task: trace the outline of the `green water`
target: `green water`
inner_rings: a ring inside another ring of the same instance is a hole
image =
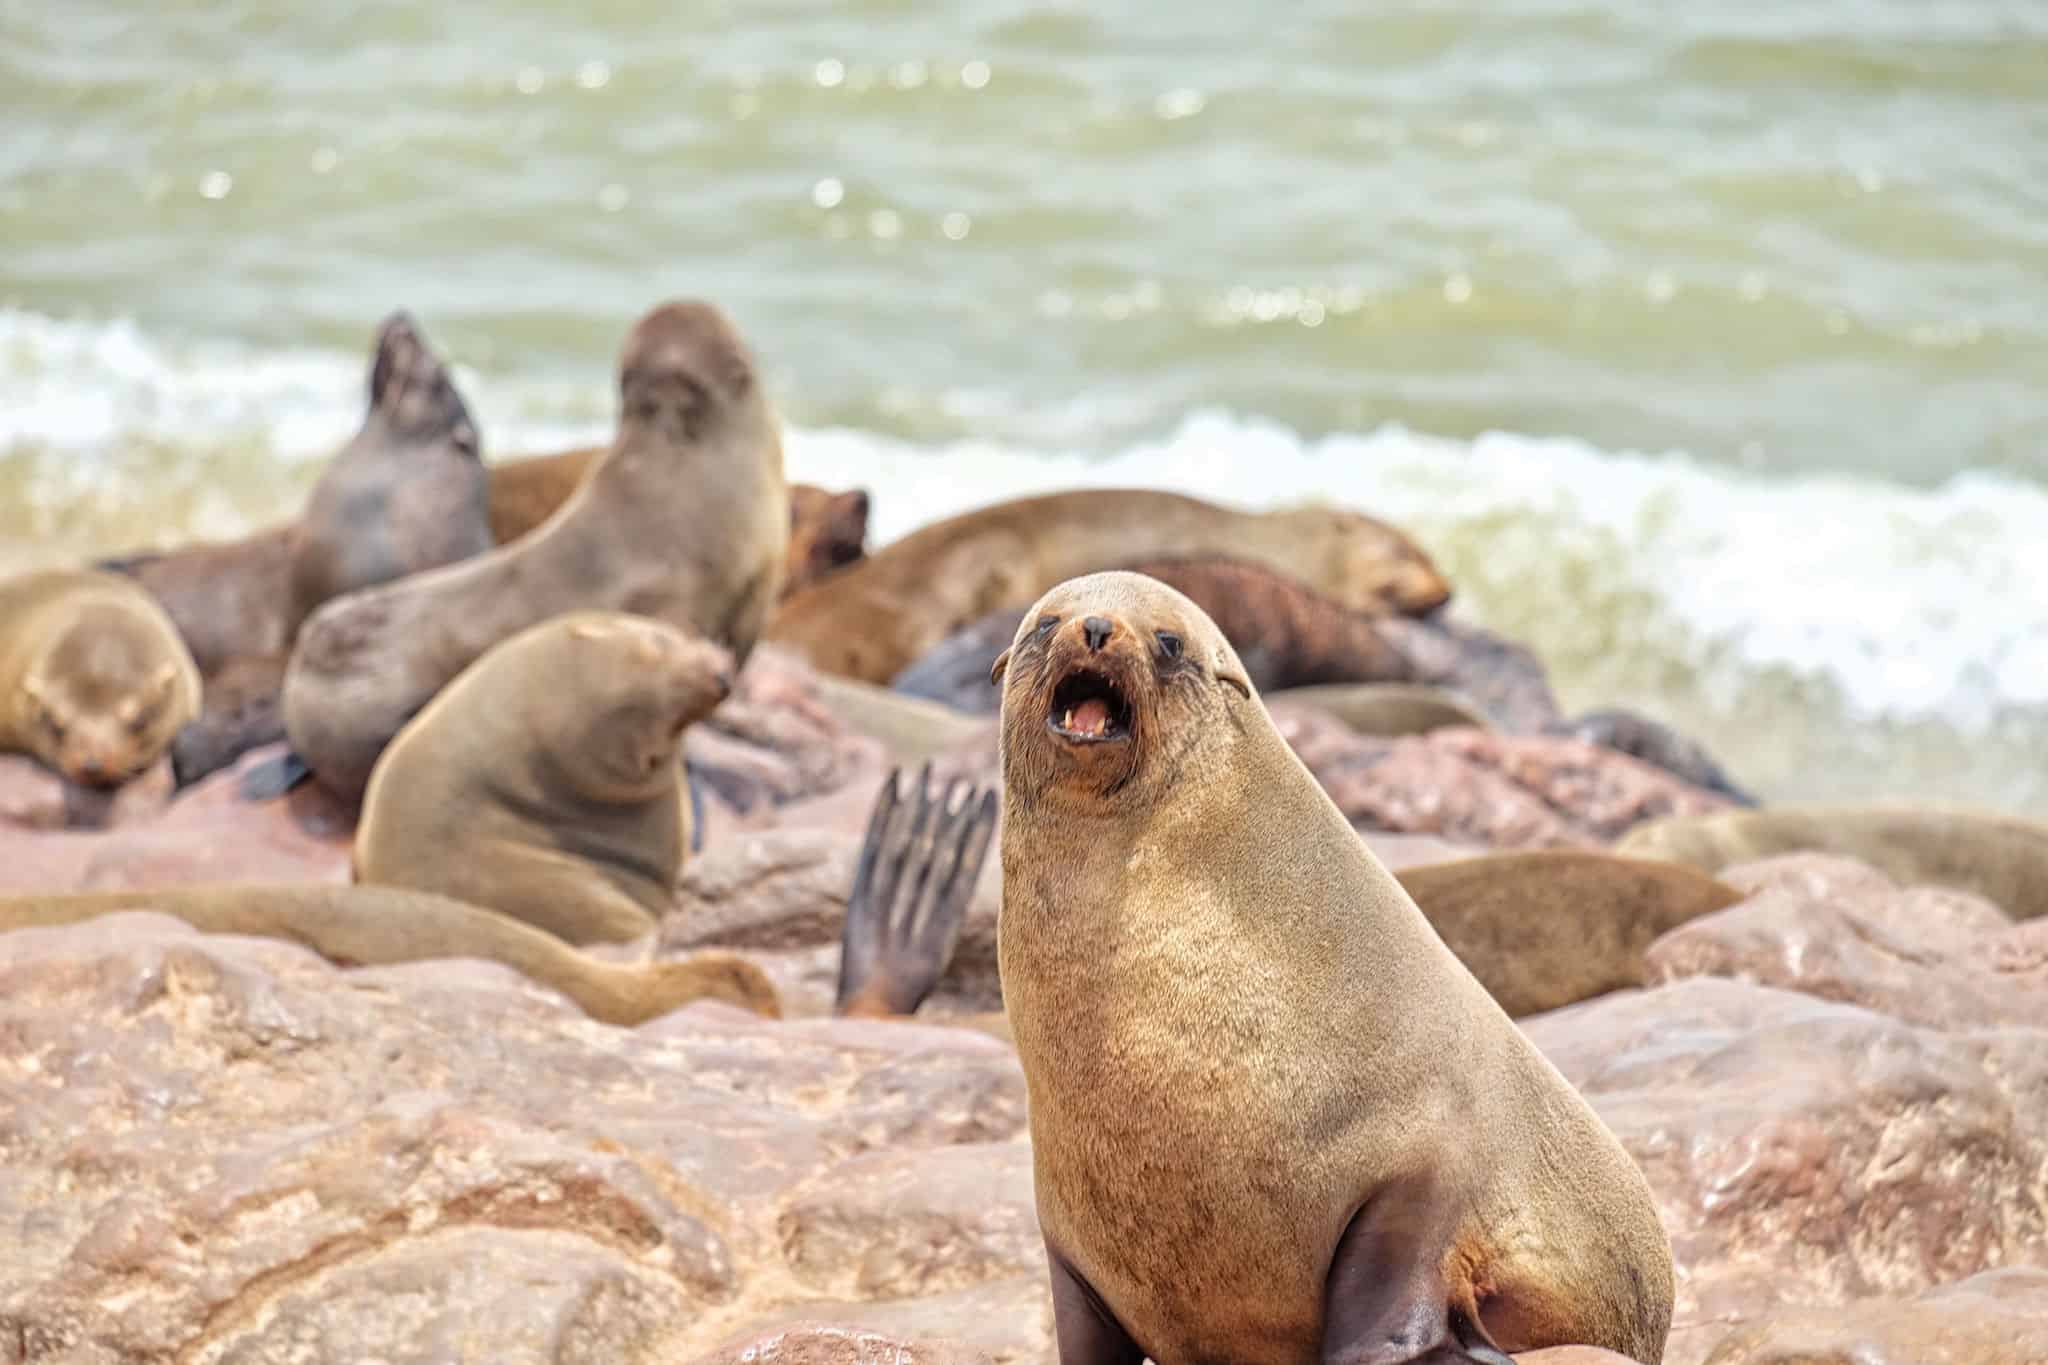
[[[461,364],[495,455],[603,432],[612,359],[631,320],[665,295],[704,294],[729,309],[759,349],[791,428],[795,471],[873,488],[882,533],[1039,481],[1116,476],[1256,501],[1309,490],[1400,515],[1458,577],[1466,608],[1544,649],[1569,700],[1643,703],[1697,729],[1772,795],[1923,792],[2048,809],[2048,592],[2048,4],[1961,0],[1296,4],[1264,10],[1167,5],[478,3],[332,6],[0,0],[0,537],[69,549],[220,532],[287,511],[352,421],[371,328],[402,306]]]

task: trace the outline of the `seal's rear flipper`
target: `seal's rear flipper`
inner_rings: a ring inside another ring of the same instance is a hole
[[[995,831],[997,808],[993,789],[976,794],[971,785],[955,805],[963,781],[957,777],[948,782],[933,802],[929,761],[920,770],[915,801],[899,799],[899,769],[893,769],[873,809],[848,900],[835,1011],[843,1015],[911,1015],[932,990],[949,963],[961,925]]]
[[[284,753],[253,766],[243,775],[239,785],[240,795],[247,801],[264,801],[281,797],[311,776],[311,769],[295,751],[288,750]]]

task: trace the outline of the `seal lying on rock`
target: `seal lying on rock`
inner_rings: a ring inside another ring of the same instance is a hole
[[[52,570],[28,574],[0,583],[0,751],[27,753],[79,786],[115,788],[159,761],[180,727],[198,713],[203,692],[198,670],[169,617],[138,585],[122,577],[93,571]]]
[[[573,944],[623,941],[651,931],[672,902],[691,824],[680,764],[683,731],[712,711],[731,691],[731,658],[725,650],[653,620],[616,613],[584,612],[552,617],[491,648],[436,696],[386,747],[368,783],[352,856],[356,880],[432,892],[509,914]]]
[[[1425,619],[1355,610],[1270,565],[1226,556],[1186,556],[1097,566],[1143,573],[1175,587],[1209,615],[1245,662],[1252,684],[1271,700],[1300,700],[1329,709],[1360,732],[1393,737],[1461,723],[1497,727],[1515,734],[1554,734],[1581,738],[1630,755],[1747,806],[1756,804],[1701,747],[1660,722],[1626,709],[1610,708],[1564,719],[1540,661],[1527,647],[1437,613]],[[986,614],[940,641],[892,678],[891,688],[973,713],[993,712],[997,701],[983,683],[988,662],[1009,642],[1026,607],[1021,600]]]
[[[476,427],[442,360],[423,342],[411,317],[399,311],[378,328],[368,382],[368,411],[357,435],[330,459],[308,497],[293,536],[288,636],[293,636],[307,615],[333,597],[481,554],[493,545],[488,519],[487,472],[481,460]]]
[[[1968,891],[1990,900],[2018,920],[2048,915],[2048,825],[2007,815],[1938,804],[1873,803],[1866,805],[1796,805],[1704,816],[1667,818],[1636,825],[1617,842],[1615,851],[1632,857],[1662,859],[1691,866],[1711,875],[1733,865],[1792,852],[1823,852],[1856,859],[1878,869],[1900,885],[1930,884]]]
[[[637,323],[621,354],[621,427],[611,451],[542,528],[474,559],[334,599],[308,618],[294,647],[284,686],[284,716],[293,749],[323,788],[346,802],[359,798],[372,766],[393,735],[452,678],[493,644],[547,617],[582,609],[615,609],[670,622],[729,648],[742,665],[774,604],[787,539],[789,514],[776,417],[760,386],[751,354],[724,314],[707,302],[663,304]]]
[[[1026,1075],[1038,1209],[1049,1260],[1061,1362],[1474,1360],[1506,1365],[1505,1353],[1573,1343],[1602,1346],[1651,1365],[1660,1360],[1673,1308],[1672,1254],[1642,1173],[1585,1102],[1459,962],[1276,732],[1228,641],[1187,598],[1152,579],[1110,572],[1060,584],[1036,604],[992,672],[1002,682],[1003,902],[999,936],[1002,989]]]
[[[474,958],[501,963],[569,998],[595,1020],[629,1028],[703,998],[720,1000],[775,1018],[781,1009],[767,976],[741,956],[706,951],[682,960],[623,965],[586,956],[547,933],[490,910],[422,892],[378,886],[224,884],[0,898],[0,931],[73,923],[116,911],[149,910],[175,916],[204,931],[278,938],[299,943],[341,966],[373,966],[451,958]]]
[[[1399,530],[1353,511],[1311,505],[1251,513],[1160,490],[1088,488],[1000,503],[926,526],[784,601],[768,635],[802,653],[818,670],[885,684],[947,636],[1002,606],[1026,602],[1064,578],[1138,558],[1163,555],[1226,555],[1279,568],[1346,605],[1369,611],[1425,613],[1447,602],[1451,590],[1421,548]]]

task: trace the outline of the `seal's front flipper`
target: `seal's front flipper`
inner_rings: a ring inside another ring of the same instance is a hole
[[[243,775],[239,785],[240,795],[247,801],[264,801],[281,797],[311,776],[310,766],[294,751],[288,750],[283,754],[253,766]]]
[[[1490,1340],[1467,1303],[1462,1305],[1443,1274],[1453,1212],[1428,1180],[1395,1181],[1379,1190],[1357,1211],[1338,1244],[1327,1279],[1321,1359],[1327,1365],[1412,1365],[1465,1362],[1475,1365],[1514,1365]]]
[[[892,771],[872,811],[846,911],[836,1008],[841,1015],[883,1016],[912,1014],[933,989],[950,960],[966,910],[993,837],[996,819],[995,792],[969,790],[955,803],[963,783],[958,777],[947,783],[934,804],[928,761],[919,772],[915,800],[905,801],[899,797],[900,768]]]
[[[1050,1271],[1058,1365],[1140,1365],[1147,1357],[1091,1288],[1052,1246],[1046,1246]]]

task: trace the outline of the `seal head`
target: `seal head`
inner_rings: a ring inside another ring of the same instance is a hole
[[[1004,688],[1002,747],[1008,790],[1020,800],[1096,806],[1112,801],[1126,805],[1161,800],[1180,781],[1199,750],[1203,762],[1214,762],[1214,741],[1204,744],[1201,733],[1227,714],[1230,702],[1254,695],[1247,673],[1236,652],[1192,602],[1162,583],[1136,574],[1109,572],[1072,579],[1041,598],[991,667],[991,682]]]
[[[132,612],[117,604],[84,603],[20,684],[30,717],[29,747],[67,779],[84,787],[114,787],[125,783],[156,761],[198,705],[197,677],[186,660],[167,657],[162,641],[136,628]]]

